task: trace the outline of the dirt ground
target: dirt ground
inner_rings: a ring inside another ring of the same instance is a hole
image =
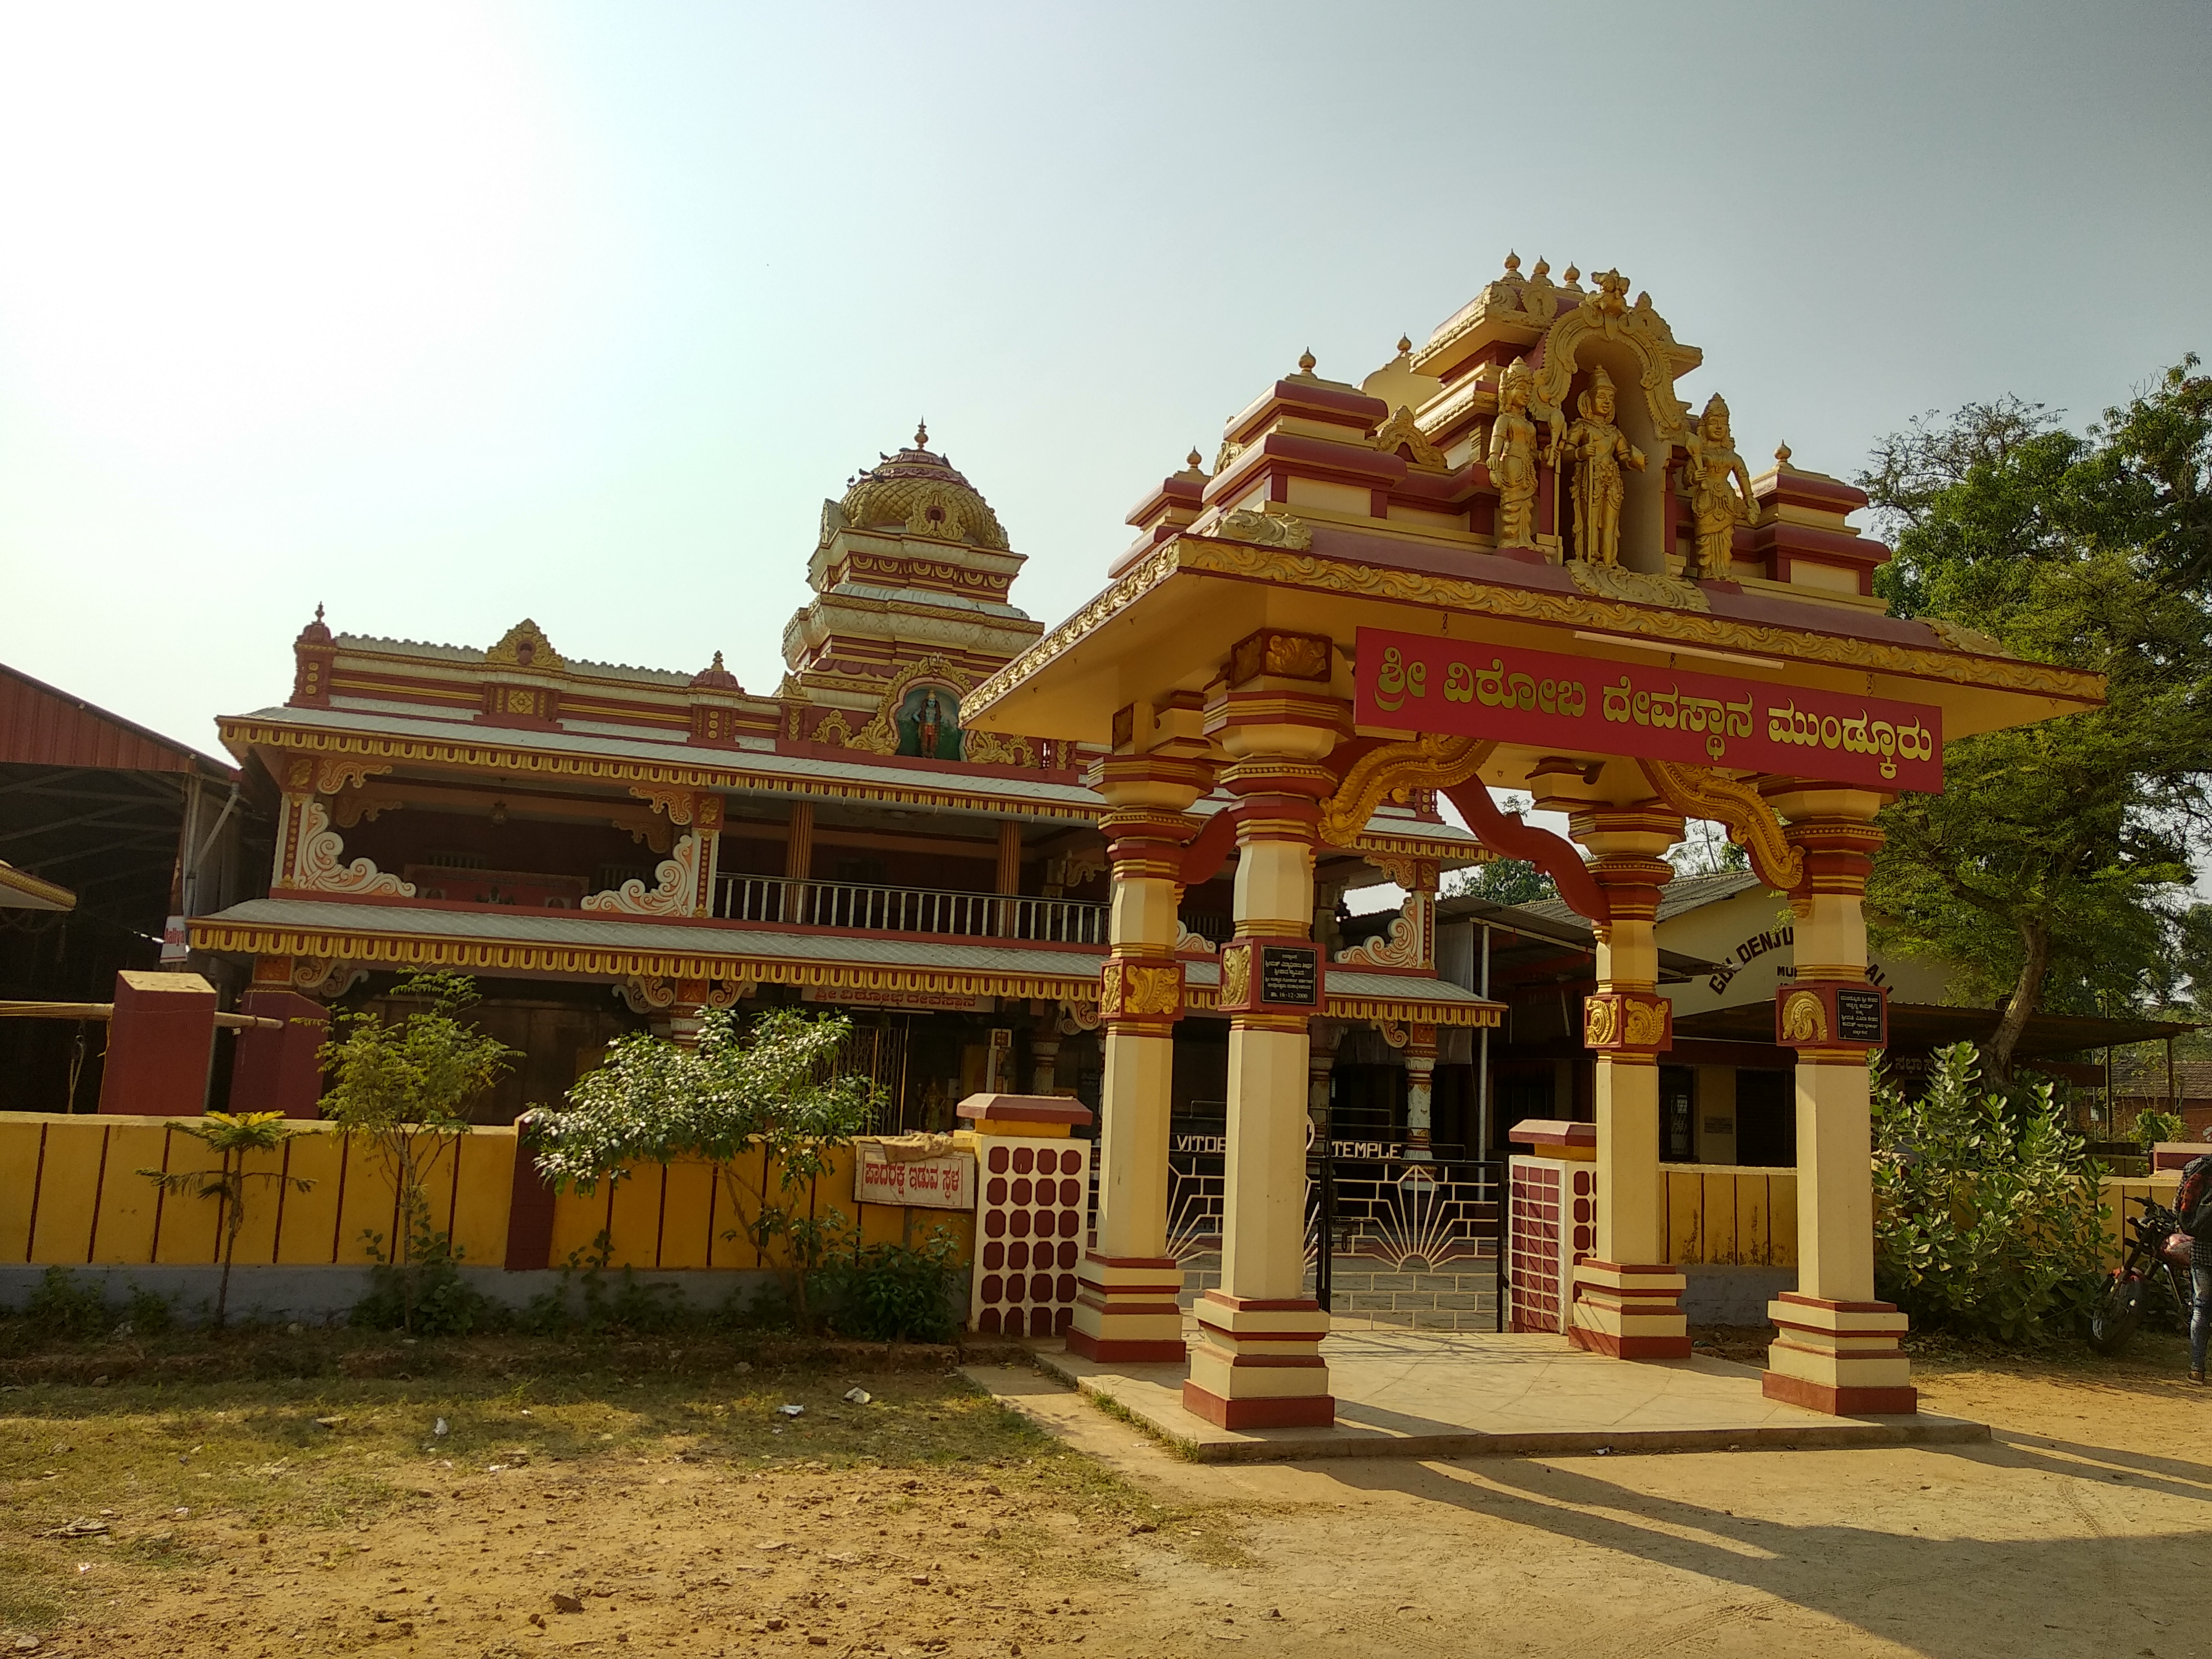
[[[319,1333],[43,1347],[0,1360],[0,1652],[112,1656],[382,1653],[491,1659],[535,1654],[1179,1656],[1246,1650],[1292,1656],[1757,1654],[2212,1656],[2212,1391],[2183,1383],[2178,1341],[2147,1335],[2122,1363],[2065,1352],[2023,1359],[1952,1350],[1922,1354],[1928,1408],[1992,1422],[1990,1444],[1950,1448],[1237,1467],[1190,1465],[1032,1372],[988,1374],[1022,1395],[1017,1414],[949,1372],[947,1353],[811,1355],[679,1341],[395,1343]]]

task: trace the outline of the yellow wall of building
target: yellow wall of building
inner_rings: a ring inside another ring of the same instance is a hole
[[[220,1260],[219,1203],[186,1192],[164,1192],[137,1171],[144,1167],[178,1172],[216,1167],[206,1146],[166,1120],[115,1115],[20,1115],[0,1122],[0,1261],[68,1266],[213,1263]],[[774,1171],[756,1156],[736,1183],[699,1160],[649,1165],[587,1194],[571,1191],[556,1195],[550,1267],[590,1261],[601,1231],[610,1234],[609,1267],[650,1269],[773,1267],[782,1259],[778,1247],[762,1255],[749,1237],[762,1181],[780,1199]],[[279,1152],[258,1158],[248,1169],[313,1181],[305,1193],[272,1180],[252,1182],[234,1265],[356,1265],[376,1260],[365,1232],[379,1233],[388,1255],[398,1211],[396,1188],[372,1143],[306,1121]],[[517,1144],[513,1127],[478,1127],[441,1152],[428,1182],[434,1227],[449,1232],[464,1265],[497,1267],[505,1262]],[[937,1225],[954,1235],[963,1262],[973,1248],[971,1213],[855,1203],[854,1150],[842,1147],[797,1206],[826,1220],[833,1210],[859,1224],[862,1243],[922,1242]]]

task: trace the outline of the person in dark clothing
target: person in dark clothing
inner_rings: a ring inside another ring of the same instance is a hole
[[[2201,1384],[2206,1382],[2208,1340],[2212,1338],[2212,1153],[2194,1158],[2184,1167],[2175,1206],[2181,1228],[2192,1240],[2191,1278],[2191,1287],[2190,1380]]]

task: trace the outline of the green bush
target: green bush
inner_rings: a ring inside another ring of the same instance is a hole
[[[67,1267],[50,1267],[27,1302],[23,1315],[33,1332],[45,1336],[81,1338],[103,1335],[115,1322],[115,1316],[105,1302],[104,1287],[99,1281],[82,1282]]]
[[[460,1252],[453,1247],[449,1234],[429,1228],[426,1218],[419,1216],[404,1258],[397,1263],[386,1259],[381,1234],[368,1233],[370,1249],[377,1259],[372,1268],[372,1291],[351,1310],[350,1323],[362,1328],[401,1329],[420,1335],[465,1335],[493,1323],[493,1304],[459,1277]]]
[[[607,1268],[611,1252],[611,1233],[602,1229],[588,1248],[572,1252],[561,1271],[557,1289],[533,1297],[517,1318],[519,1327],[534,1334],[552,1335],[613,1329],[638,1334],[663,1332],[699,1321],[690,1313],[675,1285],[640,1282],[631,1267],[624,1266],[617,1280],[609,1281]]]
[[[825,1270],[833,1297],[832,1322],[841,1334],[875,1340],[949,1341],[957,1333],[961,1291],[967,1275],[957,1259],[957,1242],[949,1231],[939,1227],[919,1246],[890,1243],[854,1247],[835,1257]]]
[[[2081,1311],[2094,1291],[2101,1267],[2102,1237],[2098,1168],[2065,1125],[2047,1083],[2008,1095],[1981,1089],[1974,1048],[1964,1042],[1933,1054],[1923,1093],[1909,1097],[1878,1067],[1873,1088],[1876,1267],[1878,1291],[1924,1328],[1942,1328],[2015,1343],[2045,1333]]]

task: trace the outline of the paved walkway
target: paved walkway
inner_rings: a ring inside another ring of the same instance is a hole
[[[1200,1462],[1291,1462],[1325,1457],[1459,1458],[1464,1456],[1963,1443],[1988,1439],[1987,1425],[1933,1415],[1836,1418],[1765,1399],[1757,1370],[1704,1357],[1670,1362],[1620,1362],[1574,1349],[1556,1335],[1376,1331],[1334,1332],[1323,1344],[1337,1400],[1337,1423],[1328,1429],[1221,1430],[1182,1408],[1182,1366],[1097,1364],[1067,1352],[1060,1342],[1030,1345],[1045,1371],[1121,1410]],[[1026,1391],[1016,1373],[977,1366],[970,1377],[1018,1410]]]

